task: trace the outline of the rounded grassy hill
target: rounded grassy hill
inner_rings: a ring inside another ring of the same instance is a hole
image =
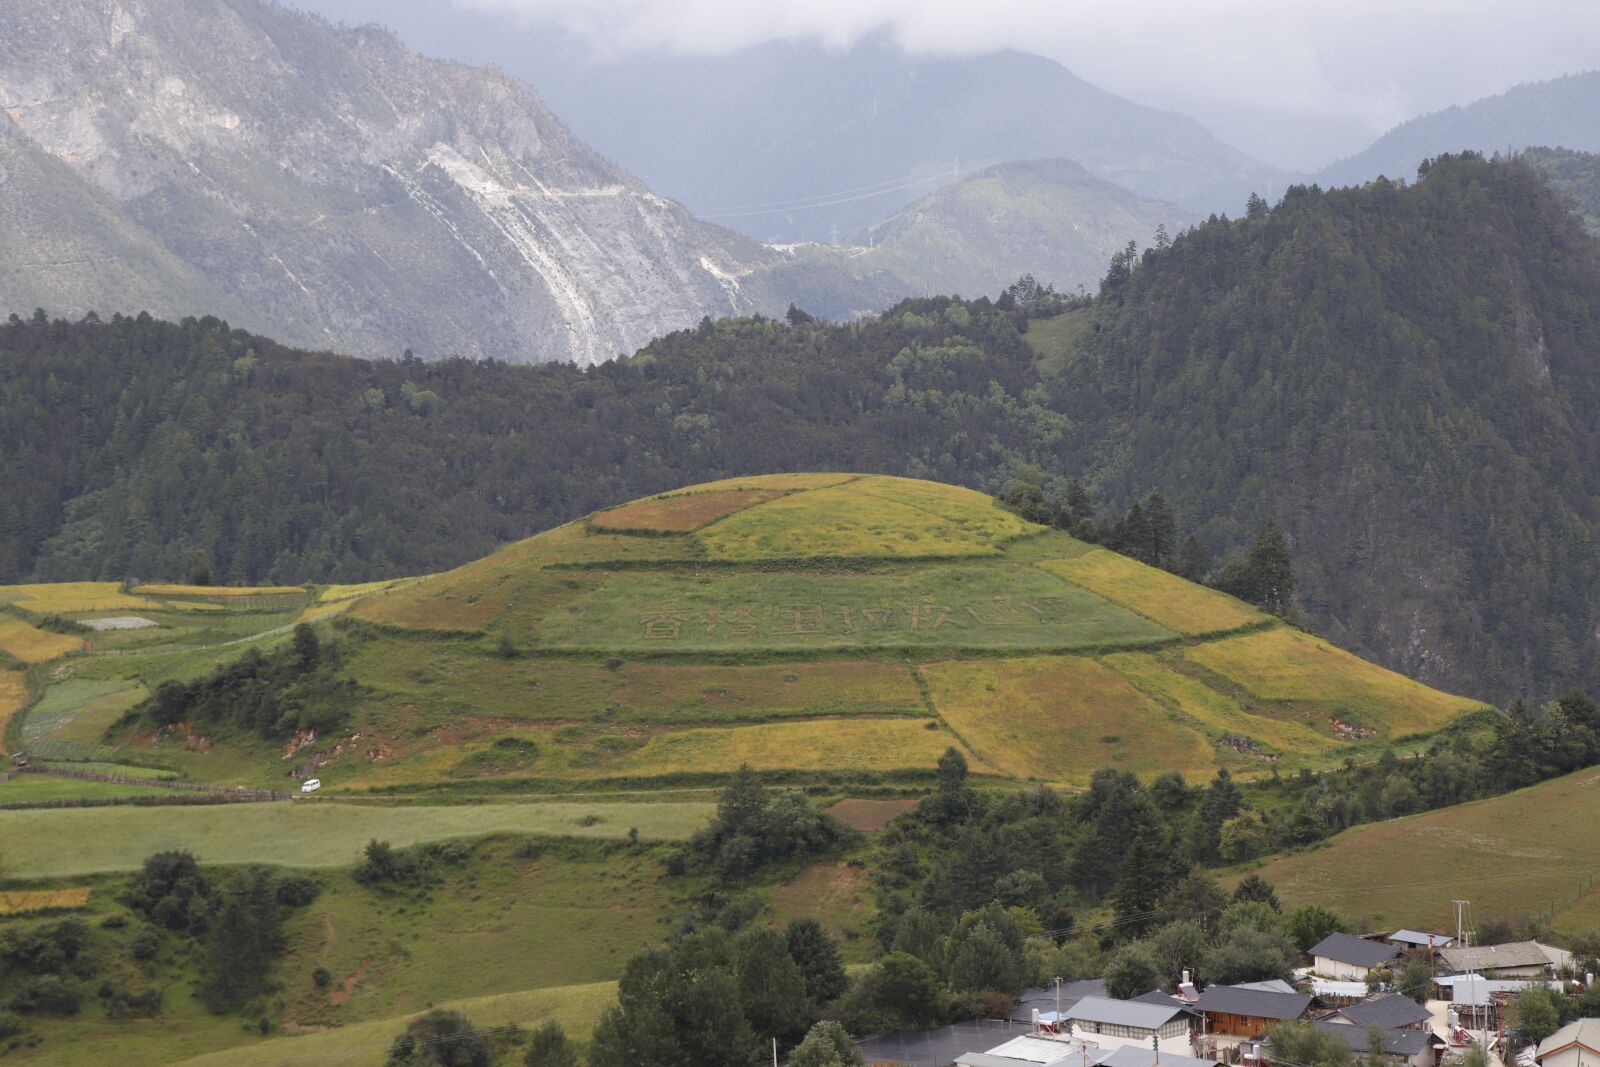
[[[947,746],[961,748],[979,773],[1077,786],[1108,764],[1149,776],[1171,769],[1206,777],[1223,765],[1243,773],[1326,763],[1433,732],[1479,704],[1435,691],[1358,659],[1227,596],[1019,518],[982,493],[911,479],[843,474],[801,474],[738,479],[681,489],[614,508],[512,545],[470,565],[365,597],[349,611],[344,668],[365,690],[357,739],[318,757],[313,769],[333,788],[504,779],[531,785],[670,784],[712,779],[745,764],[798,777],[870,772],[896,779],[924,775]]]

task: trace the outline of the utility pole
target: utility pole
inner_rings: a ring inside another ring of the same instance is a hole
[[[1457,930],[1456,941],[1458,946],[1466,947],[1465,925],[1464,920],[1465,910],[1469,905],[1469,901],[1465,900],[1452,900],[1456,910],[1456,920]]]
[[[1055,1021],[1058,1031],[1061,1023],[1061,986],[1063,979],[1061,976],[1057,976],[1053,979],[1055,987],[1055,1004],[1056,1006]]]

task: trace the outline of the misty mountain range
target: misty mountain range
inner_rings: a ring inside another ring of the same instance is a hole
[[[294,344],[367,356],[602,362],[706,316],[782,312],[791,303],[831,318],[848,318],[924,292],[994,293],[1025,271],[1065,289],[1096,285],[1112,252],[1215,213],[1239,214],[1252,191],[1273,198],[1292,182],[1311,180],[1250,159],[1189,118],[1139,105],[1090,85],[1053,61],[1012,51],[962,58],[918,58],[881,39],[836,52],[816,45],[770,44],[714,58],[639,56],[602,62],[576,56],[560,37],[508,58],[509,73],[418,56],[382,28],[339,26],[264,0],[18,0],[0,44],[0,284],[6,312],[212,314]],[[1534,143],[1600,148],[1600,73],[1532,85],[1403,124],[1365,152],[1313,177],[1324,185],[1411,174],[1422,159],[1453,148],[1516,149]]]

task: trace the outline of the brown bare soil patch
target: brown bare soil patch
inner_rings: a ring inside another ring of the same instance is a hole
[[[918,801],[912,798],[872,799],[865,798],[845,798],[828,808],[827,812],[852,829],[864,832],[871,832],[881,830],[897,817],[913,809]]]
[[[373,961],[370,956],[361,961],[357,968],[340,983],[338,987],[330,992],[330,1001],[336,1005],[342,1005],[348,1002],[358,984],[365,975]]]
[[[711,491],[640,501],[597,514],[593,521],[597,529],[613,531],[629,530],[668,533],[685,533],[744,509],[784,495],[780,490],[752,490]]]
[[[846,926],[860,924],[870,910],[867,888],[868,874],[864,867],[852,867],[846,861],[838,860],[814,864],[802,871],[789,882],[776,890],[772,899],[773,916],[780,922],[806,915],[817,918],[836,932]]]

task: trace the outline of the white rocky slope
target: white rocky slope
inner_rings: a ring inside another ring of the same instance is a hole
[[[0,247],[0,312],[150,311],[163,316],[214,313],[288,343],[372,356],[397,356],[408,346],[421,356],[601,362],[709,314],[782,310],[791,298],[835,314],[882,301],[840,270],[802,262],[703,222],[647,189],[573,137],[525,85],[503,74],[419,57],[382,30],[340,28],[262,0],[8,0],[0,10]]]

